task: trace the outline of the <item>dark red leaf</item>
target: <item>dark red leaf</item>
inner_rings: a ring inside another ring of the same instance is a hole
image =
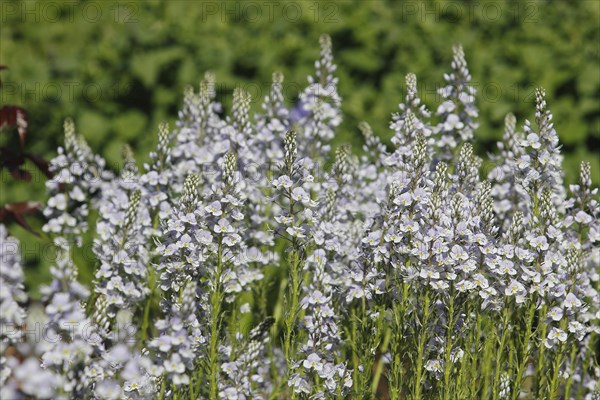
[[[27,133],[28,122],[26,110],[20,107],[16,106],[3,106],[0,110],[0,128],[2,128],[6,125],[9,126],[16,126],[18,130],[21,148],[25,147],[24,146]]]
[[[10,171],[17,169],[22,166],[25,162],[25,158],[22,154],[11,149],[3,146],[0,150],[0,168],[6,168]]]
[[[38,211],[41,207],[41,203],[36,201],[24,201],[20,202],[5,204],[3,208],[12,213],[28,214],[32,214]]]
[[[39,202],[29,201],[20,202],[7,204],[0,208],[0,222],[6,222],[12,220],[21,226],[25,229],[37,236],[40,235],[34,231],[25,219],[25,215],[34,214],[40,209],[41,205]]]
[[[44,159],[43,158],[33,154],[16,152],[9,148],[3,146],[0,150],[0,169],[7,168],[9,171],[15,178],[28,180],[30,179],[22,177],[17,174],[17,170],[21,170],[20,168],[28,158],[47,178],[52,178],[53,174],[49,169],[49,162]]]
[[[31,181],[32,176],[30,175],[32,174],[27,171],[19,168],[9,168],[10,173],[15,179],[27,181],[27,182]]]
[[[39,170],[49,179],[53,177],[53,173],[49,170],[49,162],[44,159],[43,158],[36,155],[30,154],[25,154],[26,159],[27,158],[34,163]]]

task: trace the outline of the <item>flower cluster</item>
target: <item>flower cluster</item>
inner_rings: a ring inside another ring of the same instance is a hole
[[[0,385],[3,385],[11,372],[4,355],[7,347],[19,341],[23,333],[18,329],[24,324],[26,315],[23,305],[27,298],[24,288],[24,279],[23,270],[21,264],[21,258],[18,239],[9,236],[5,226],[0,223],[0,286],[2,289],[0,292]]]
[[[97,284],[95,290],[97,294],[103,295],[110,307],[106,310],[109,317],[114,318],[118,309],[125,308],[133,308],[145,298],[148,292],[147,283],[147,266],[148,262],[147,237],[150,221],[148,210],[140,206],[141,196],[140,190],[133,191],[127,199],[127,192],[116,188],[105,188],[102,195],[106,197],[100,207],[101,219],[97,224],[98,237],[95,241],[94,252],[101,264],[96,273]]]
[[[89,211],[89,202],[97,193],[102,182],[111,180],[112,174],[105,169],[105,161],[93,153],[83,136],[75,134],[75,126],[72,120],[68,119],[64,122],[65,138],[65,146],[58,149],[58,155],[50,163],[49,169],[54,175],[46,184],[50,197],[44,210],[44,216],[48,219],[43,228],[44,232],[66,236],[80,243],[80,235],[87,230],[87,222]]]
[[[268,331],[274,322],[274,318],[267,318],[246,335],[238,332],[232,344],[223,346],[220,350],[227,356],[221,366],[222,370],[225,374],[221,383],[220,398],[229,400],[248,399],[266,399],[271,385],[265,378],[269,366],[261,361],[266,357],[266,345],[268,341]]]
[[[53,163],[44,231],[53,237],[57,256],[51,271],[53,280],[43,291],[45,337],[25,350],[25,297],[18,244],[0,225],[0,321],[2,398],[177,399],[299,399],[386,398],[585,399],[599,393],[598,340],[600,333],[600,205],[588,162],[582,164],[579,182],[564,189],[559,140],[543,89],[536,90],[535,122],[519,127],[514,114],[506,115],[503,139],[490,159],[495,168],[483,172],[484,161],[474,152],[479,115],[463,48],[455,46],[451,68],[440,91],[442,102],[431,113],[418,95],[416,75],[406,75],[407,95],[391,118],[392,142],[388,147],[364,120],[358,127],[364,139],[363,153],[355,155],[349,146],[331,147],[341,120],[341,105],[330,37],[323,35],[316,70],[294,106],[285,104],[282,73],[274,73],[271,88],[254,115],[250,93],[236,87],[230,113],[216,100],[215,75],[206,73],[197,92],[187,87],[175,127],[159,124],[157,148],[139,171],[131,149],[125,147],[123,170],[112,173],[76,133],[72,121],[65,122],[65,143]],[[95,268],[90,288],[79,282],[73,255],[87,226],[96,226],[93,248]]]
[[[474,132],[479,126],[475,120],[478,116],[478,112],[475,102],[476,89],[469,84],[471,78],[462,46],[458,45],[453,48],[452,72],[443,76],[448,85],[439,89],[439,94],[444,101],[438,107],[436,114],[440,117],[441,121],[436,125],[434,130],[440,134],[438,145],[442,149],[441,156],[448,157],[451,155],[451,150],[455,148],[459,143],[473,140]]]

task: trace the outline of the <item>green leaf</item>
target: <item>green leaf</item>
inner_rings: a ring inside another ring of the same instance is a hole
[[[138,111],[130,111],[118,116],[113,121],[113,128],[119,137],[130,140],[140,136],[147,124],[147,119],[145,115]]]

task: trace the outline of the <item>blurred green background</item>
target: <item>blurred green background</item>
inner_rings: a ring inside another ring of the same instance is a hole
[[[218,96],[227,108],[233,88],[239,84],[252,92],[256,108],[270,87],[271,74],[275,69],[284,72],[286,100],[292,105],[319,55],[318,36],[326,32],[332,36],[345,118],[336,143],[350,142],[357,151],[363,142],[356,126],[359,120],[367,120],[378,135],[390,140],[389,118],[405,95],[404,75],[409,71],[418,74],[420,94],[433,111],[439,102],[435,90],[443,84],[442,73],[449,71],[453,44],[462,42],[478,94],[481,128],[477,131],[478,151],[484,156],[501,136],[505,113],[514,111],[521,126],[525,118],[534,118],[533,89],[543,85],[563,145],[567,183],[575,181],[582,158],[591,161],[596,186],[600,176],[600,0],[555,1],[380,1],[181,1],[0,1],[0,63],[10,67],[1,75],[4,86],[0,93],[0,103],[22,105],[29,113],[28,149],[51,159],[62,140],[62,120],[67,116],[73,117],[80,133],[115,167],[120,161],[121,144],[130,143],[141,163],[153,147],[159,120],[173,121],[181,104],[183,87],[198,84],[206,69],[216,73]],[[3,171],[0,203],[30,199],[44,200],[43,178],[37,174],[32,185],[16,183]],[[48,278],[35,253],[47,241],[34,238],[17,226],[10,230],[32,248],[26,262],[40,272],[28,284]]]

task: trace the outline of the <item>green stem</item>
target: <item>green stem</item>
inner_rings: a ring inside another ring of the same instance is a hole
[[[217,264],[217,269],[213,284],[214,289],[210,296],[211,302],[211,321],[210,330],[209,363],[209,390],[211,400],[218,400],[218,377],[219,373],[218,358],[218,349],[221,307],[223,295],[221,285],[221,278],[223,266],[222,254],[223,250],[222,241],[223,237],[221,233],[218,241]]]
[[[571,371],[569,373],[566,383],[565,387],[564,396],[565,400],[570,398],[570,393],[573,382],[573,378],[575,361],[577,354],[577,348],[576,346],[572,346],[572,348],[570,356],[570,367]]]
[[[415,378],[413,392],[413,397],[415,400],[419,400],[422,398],[421,391],[421,384],[423,368],[423,361],[425,345],[427,340],[427,335],[426,335],[429,316],[430,306],[429,290],[430,289],[426,288],[425,293],[425,299],[423,313],[423,317],[421,325],[421,330],[419,334],[419,341],[417,351]]]
[[[375,397],[378,389],[380,380],[383,373],[384,366],[384,362],[380,356],[372,381],[371,388],[371,396]],[[391,332],[388,328],[386,331],[383,343],[381,347],[380,354],[385,354],[388,349],[391,337]],[[380,311],[381,315],[383,314],[383,311]]]
[[[151,300],[150,295],[146,302],[144,309],[143,319],[142,323],[141,332],[141,339],[144,343],[147,337],[147,333],[149,320],[150,308]]]
[[[493,387],[492,391],[493,399],[496,400],[499,394],[500,372],[503,365],[503,357],[505,350],[506,341],[508,333],[508,325],[509,309],[508,305],[503,309],[502,326],[502,332],[500,342],[499,350],[497,354],[494,376]]]
[[[560,379],[559,378],[559,373],[560,367],[562,363],[564,347],[564,342],[561,342],[559,349],[555,357],[552,368],[552,377],[549,386],[548,396],[546,399],[553,400],[558,398],[558,387]]]
[[[591,349],[593,348],[593,336],[592,336],[589,343],[588,347],[590,350],[588,350],[585,358],[583,362],[582,373],[582,379],[578,386],[575,397],[578,399],[583,398],[586,389],[583,383],[583,379],[589,368],[593,357],[594,353]]]
[[[563,361],[566,343],[561,341],[558,350],[554,356],[552,367],[552,377],[549,384],[549,390],[546,399],[553,400],[558,398],[559,391],[558,388],[560,381],[559,376],[559,372]],[[564,331],[566,328],[566,318],[562,318],[560,325],[560,329]]]
[[[529,346],[532,332],[532,329],[535,312],[535,299],[531,299],[531,302],[526,323],[523,339],[524,341],[521,350],[520,358],[518,364],[515,378],[513,382],[512,395],[512,400],[518,400],[523,382],[523,376],[529,360],[530,352]]]
[[[482,322],[481,313],[477,312],[475,331],[474,336],[472,342],[473,347],[470,349],[472,350],[470,376],[470,387],[469,391],[471,398],[476,398],[476,393],[478,392],[477,387],[479,381],[478,376],[477,370],[478,366],[479,344],[481,333]]]
[[[402,392],[404,367],[403,362],[404,358],[403,347],[403,333],[407,301],[408,301],[409,289],[409,285],[403,281],[402,286],[402,298],[400,303],[393,306],[394,310],[393,331],[390,331],[390,345],[392,352],[392,361],[390,367],[390,373],[388,378],[390,397],[393,399],[399,399]]]
[[[360,368],[360,362],[358,352],[358,342],[360,339],[358,333],[358,318],[356,308],[352,306],[351,316],[352,320],[351,322],[352,328],[351,332],[352,348],[353,379],[353,390],[355,397],[360,398],[360,391],[359,387],[360,375],[359,366]]]
[[[448,325],[446,331],[446,343],[445,354],[444,377],[444,391],[443,396],[444,400],[449,400],[451,395],[450,382],[451,373],[452,369],[452,349],[454,344],[453,342],[454,320],[454,290],[452,285],[450,289],[449,303],[448,308]]]
[[[290,257],[290,270],[289,270],[291,290],[287,302],[287,306],[285,322],[284,352],[288,366],[287,373],[289,375],[292,365],[292,359],[295,354],[295,347],[293,342],[294,332],[298,310],[300,284],[299,280],[300,276],[299,271],[299,245],[296,238],[292,238],[292,251]],[[295,223],[294,202],[292,198],[292,192],[290,187],[287,193],[287,197],[289,201],[289,214],[294,220],[293,226]],[[288,176],[292,176],[292,166],[289,166]],[[296,397],[292,390],[292,398]]]
[[[492,377],[492,366],[494,357],[493,353],[495,349],[495,338],[493,335],[489,335],[485,340],[483,368],[480,374],[479,379],[483,376],[483,387],[482,392],[483,394],[482,399],[489,399],[491,386],[490,381]],[[490,328],[488,324],[486,328]]]
[[[361,321],[361,323],[358,327],[359,335],[355,340],[357,352],[357,356],[360,364],[364,368],[361,374],[359,370],[358,378],[360,379],[354,382],[357,392],[357,398],[364,398],[370,391],[369,380],[371,373],[374,359],[371,355],[370,343],[373,338],[364,335],[370,330],[366,324],[370,323],[369,317],[367,315],[366,297],[362,296],[359,311],[360,318],[356,322]],[[366,283],[366,274],[363,275],[362,287],[365,291]]]
[[[166,386],[166,379],[163,377],[161,384],[160,393],[158,398],[159,400],[163,400],[164,398]]]
[[[290,274],[290,281],[291,291],[289,295],[288,307],[286,317],[285,345],[284,346],[286,359],[288,363],[288,367],[291,367],[291,361],[294,354],[293,343],[293,333],[295,326],[297,312],[299,292],[298,294],[299,282],[299,274],[297,262],[298,262],[298,254],[295,248],[291,253]]]
[[[146,300],[146,303],[144,307],[144,311],[142,324],[141,331],[141,339],[143,343],[147,339],[149,320],[150,311],[154,293],[155,289],[155,281],[154,270],[152,266],[148,266],[148,279],[149,287],[150,291]]]
[[[542,386],[544,377],[544,366],[545,360],[545,346],[541,345],[539,348],[538,360],[534,377],[535,381],[534,390],[535,395],[538,396]],[[547,310],[548,306],[545,302],[541,309],[539,316],[539,329],[540,329],[538,337],[539,343],[543,343],[544,339],[546,338],[547,328],[547,324],[544,322],[547,314]]]
[[[387,351],[389,340],[386,340],[382,334],[385,330],[384,319],[385,311],[384,307],[380,305],[376,305],[377,315],[375,330],[374,339],[370,344],[365,353],[369,361],[369,365],[375,365],[376,359],[372,351],[372,349],[380,348],[380,353],[381,355],[377,363],[374,375],[372,376],[371,391],[371,398],[375,398],[375,396],[379,387],[379,382],[384,368],[384,364],[382,357]],[[369,380],[367,378],[366,384],[367,388]]]

